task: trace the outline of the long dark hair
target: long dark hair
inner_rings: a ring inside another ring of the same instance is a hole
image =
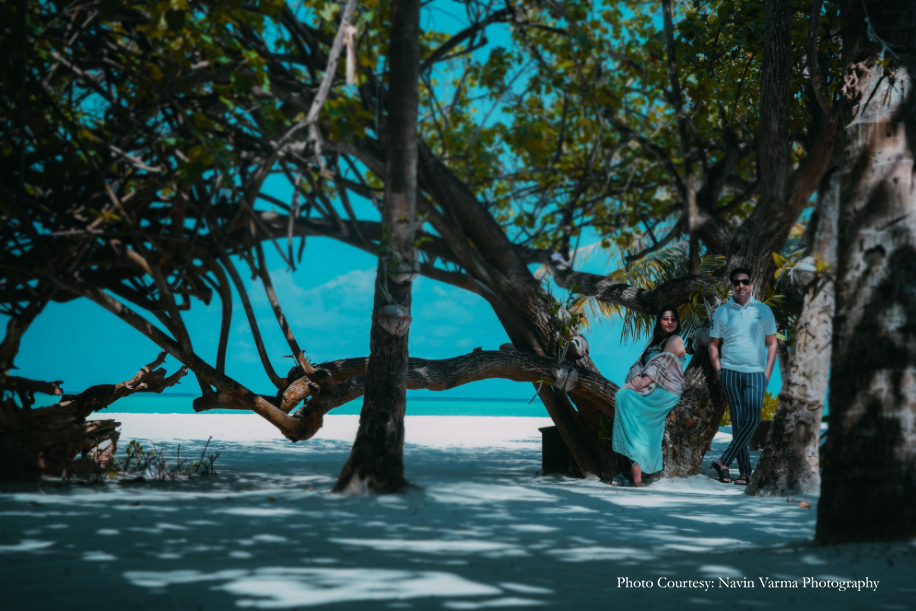
[[[648,351],[655,346],[661,346],[663,342],[672,336],[680,333],[681,327],[679,315],[676,307],[673,304],[667,303],[661,306],[656,316],[651,338],[644,351],[643,356],[643,362],[645,362],[645,357],[648,356]],[[668,312],[672,312],[677,320],[677,328],[669,335],[663,328],[661,323],[663,316]]]

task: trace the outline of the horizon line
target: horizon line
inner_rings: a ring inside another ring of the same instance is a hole
[[[467,401],[490,402],[517,402],[532,403],[533,399],[523,398],[476,397],[433,397],[412,395],[408,394],[406,398],[408,399],[450,402]],[[200,396],[198,393],[168,393],[138,392],[123,398],[126,399],[133,396],[152,396],[157,395],[161,397],[169,397],[196,398]],[[70,395],[77,395],[85,391],[78,391],[80,392],[64,393]],[[266,393],[260,393],[264,396],[273,396]],[[534,398],[539,401],[539,397]]]

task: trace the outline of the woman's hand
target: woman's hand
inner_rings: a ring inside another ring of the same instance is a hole
[[[642,375],[636,377],[631,380],[630,384],[634,390],[641,390],[653,382],[652,378],[646,375]]]

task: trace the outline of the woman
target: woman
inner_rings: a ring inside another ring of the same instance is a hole
[[[650,341],[637,362],[631,367],[624,386],[616,394],[615,422],[613,428],[613,450],[631,459],[631,479],[622,474],[612,481],[613,486],[643,486],[642,474],[658,472],[662,467],[662,453],[661,449],[666,417],[678,402],[683,391],[683,371],[686,353],[683,340],[679,335],[680,323],[676,308],[670,304],[664,304],[658,312]]]

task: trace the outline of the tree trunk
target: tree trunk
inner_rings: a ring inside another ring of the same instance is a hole
[[[745,492],[750,495],[775,496],[817,492],[820,488],[819,457],[820,424],[824,407],[823,400],[826,394],[832,349],[834,306],[834,268],[811,278],[804,273],[796,273],[796,282],[809,282],[798,324],[779,402],[760,461]],[[835,171],[830,177],[828,186],[821,194],[809,257],[817,255],[801,263],[821,261],[825,264],[835,265],[837,242],[837,218],[839,210],[839,175]]]
[[[860,3],[854,0],[843,3],[844,94],[849,103],[850,122],[845,130],[842,162],[836,310],[830,390],[830,413],[815,541],[825,545],[845,542],[908,539],[916,536],[916,311],[916,177],[913,158],[916,147],[916,91],[913,84],[916,59],[911,42],[916,38],[916,7],[909,1]]]
[[[667,418],[663,446],[664,465],[661,477],[684,477],[701,473],[703,458],[710,448],[710,444],[716,433],[727,405],[722,386],[715,381],[715,374],[706,347],[695,353],[685,373],[684,393],[675,408]]]
[[[391,69],[386,131],[386,189],[383,216],[389,238],[386,253],[380,257],[375,287],[374,314],[370,335],[370,354],[366,379],[366,389],[356,441],[334,488],[335,492],[358,494],[369,492],[380,494],[397,492],[406,486],[403,461],[404,423],[408,359],[408,334],[394,334],[383,328],[380,311],[386,305],[397,304],[410,311],[412,273],[417,256],[414,245],[417,180],[417,129],[419,64],[419,0],[392,0],[389,57]]]

